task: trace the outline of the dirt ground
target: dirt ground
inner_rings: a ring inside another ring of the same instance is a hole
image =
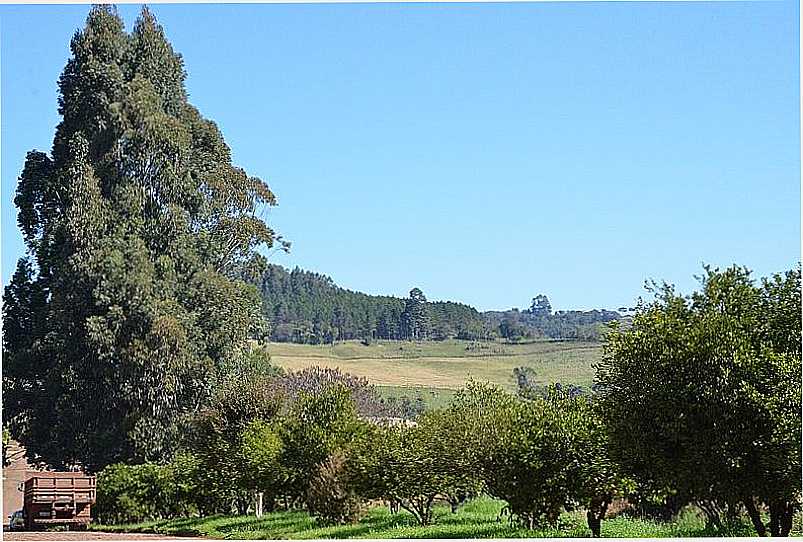
[[[73,542],[114,540],[121,541],[129,540],[134,541],[186,540],[202,540],[197,538],[187,538],[173,537],[150,534],[141,534],[107,533],[88,531],[60,532],[10,532],[6,531],[1,534],[4,541],[43,541],[54,542],[58,541]]]

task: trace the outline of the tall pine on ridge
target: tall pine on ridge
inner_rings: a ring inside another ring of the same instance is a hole
[[[177,439],[182,418],[205,402],[218,375],[244,352],[249,334],[261,326],[260,301],[255,289],[236,278],[252,259],[255,247],[281,241],[257,214],[263,205],[276,204],[268,185],[231,164],[231,153],[215,123],[204,118],[187,100],[183,60],[173,50],[153,15],[145,7],[129,35],[113,6],[92,7],[83,30],[76,33],[70,44],[72,54],[59,81],[59,112],[61,116],[50,155],[31,150],[20,177],[15,201],[27,251],[4,294],[4,334],[3,341],[4,417],[31,457],[57,467],[79,464],[91,471],[113,462],[157,459],[169,454]]]

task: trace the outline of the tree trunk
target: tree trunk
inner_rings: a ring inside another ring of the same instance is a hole
[[[592,537],[597,538],[601,536],[601,520],[597,516],[592,510],[587,510],[587,519],[588,525],[592,533]]]
[[[721,519],[722,513],[721,509],[716,502],[707,500],[701,500],[696,503],[699,508],[703,511],[706,517],[706,522],[708,526],[713,526],[717,532],[721,533],[724,531]]]
[[[762,537],[766,536],[766,527],[763,523],[761,519],[760,514],[757,509],[754,501],[752,497],[747,497],[743,499],[743,500],[749,516],[757,532],[758,536]]]
[[[788,536],[791,530],[794,512],[794,508],[791,503],[784,501],[776,501],[770,504],[770,532],[772,537],[784,537]]]
[[[601,537],[601,523],[605,516],[610,501],[607,497],[603,499],[595,499],[591,501],[589,508],[587,511],[587,522],[589,527],[592,532],[592,537],[596,538]]]

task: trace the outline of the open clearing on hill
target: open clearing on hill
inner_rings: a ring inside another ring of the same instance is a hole
[[[357,341],[349,341],[332,345],[305,345],[289,343],[269,343],[267,347],[273,363],[287,370],[298,370],[313,366],[338,368],[342,371],[367,378],[375,385],[411,388],[437,388],[445,390],[459,389],[470,379],[493,382],[511,390],[516,388],[512,370],[517,367],[530,367],[536,372],[536,381],[542,384],[561,382],[589,386],[593,383],[594,369],[592,365],[600,360],[602,351],[600,343],[543,341],[524,344],[508,344],[497,342],[452,341],[437,342],[380,341],[367,346]]]

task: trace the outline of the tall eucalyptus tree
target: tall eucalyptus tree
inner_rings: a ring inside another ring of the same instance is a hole
[[[206,402],[216,377],[246,349],[248,336],[261,325],[260,300],[255,290],[236,278],[255,255],[255,247],[283,242],[259,216],[260,209],[277,201],[266,183],[232,164],[231,152],[217,126],[188,102],[183,59],[174,50],[151,12],[145,7],[129,34],[113,6],[95,6],[69,44],[72,54],[58,82],[60,121],[50,153],[29,151],[17,188],[18,222],[28,249],[4,295],[4,416],[31,456],[54,466],[80,464],[92,471],[114,461],[155,459],[169,453],[176,441],[182,416]]]

